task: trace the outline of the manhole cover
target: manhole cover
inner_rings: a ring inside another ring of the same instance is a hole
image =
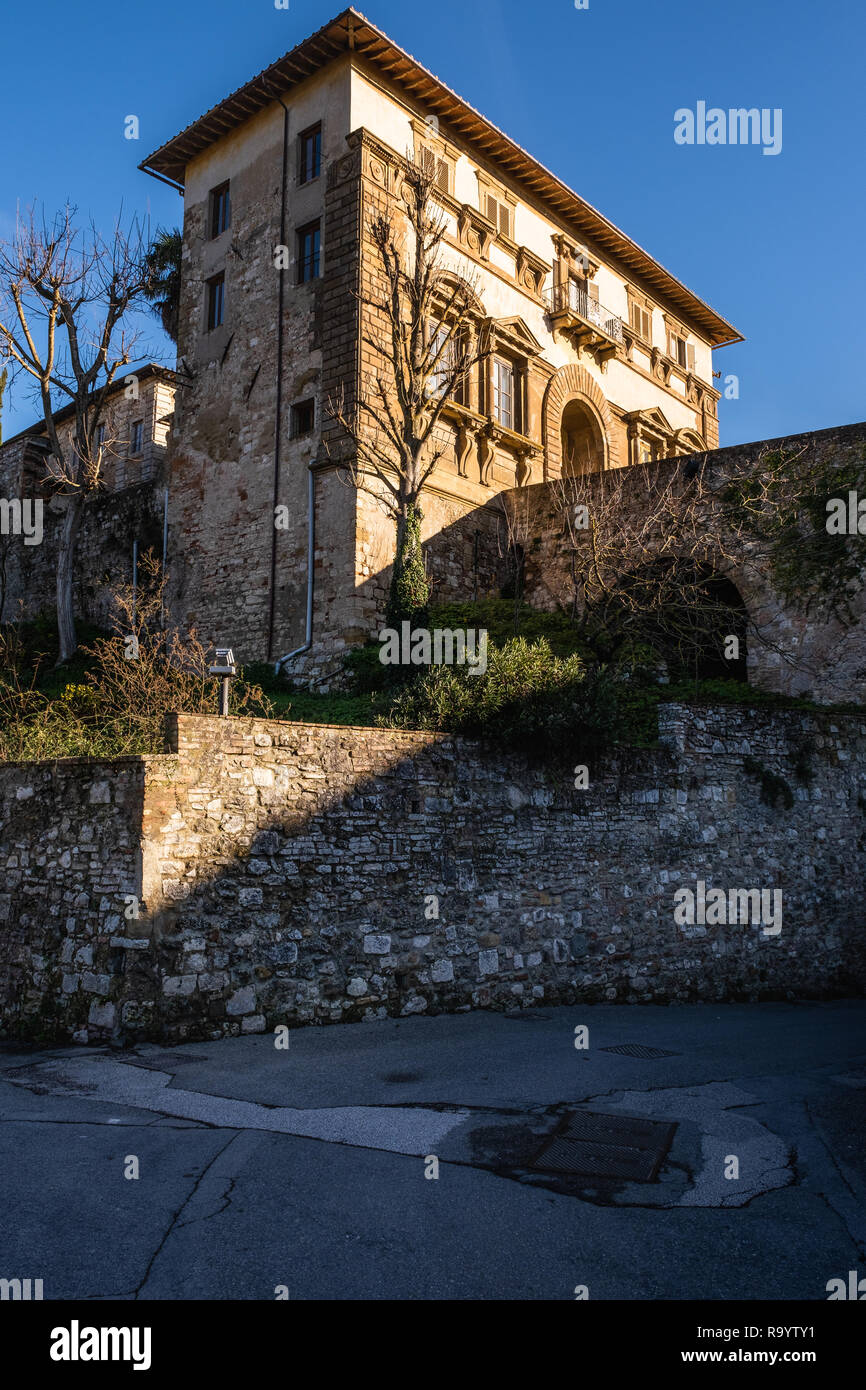
[[[561,1173],[582,1177],[615,1179],[648,1183],[654,1180],[670,1148],[676,1128],[676,1123],[587,1111],[576,1111],[565,1114],[552,1138],[547,1140],[528,1166],[535,1171]]]
[[[680,1055],[676,1052],[644,1045],[631,1043],[606,1047],[599,1049],[607,1052],[644,1059],[649,1059]]]

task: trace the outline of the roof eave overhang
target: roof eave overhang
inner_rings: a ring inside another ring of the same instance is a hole
[[[420,103],[536,197],[567,226],[593,242],[700,330],[713,348],[745,341],[735,328],[611,222],[395,44],[360,13],[348,8],[145,159],[138,168],[182,191],[188,164],[215,143],[330,63],[350,52],[359,55]]]

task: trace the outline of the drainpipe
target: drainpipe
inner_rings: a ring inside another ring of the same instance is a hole
[[[283,353],[284,286],[285,269],[281,268],[279,272],[277,340],[276,403],[273,504],[271,519],[271,549],[267,660],[272,661],[275,617],[277,554],[276,509],[279,503],[281,452]],[[286,196],[289,148],[289,109],[278,95],[277,99],[284,110],[280,230],[280,246],[286,246]]]
[[[308,533],[307,556],[307,594],[305,640],[301,646],[276,660],[274,671],[275,675],[279,675],[281,668],[293,658],[302,654],[309,650],[312,644],[314,581],[315,527],[314,464],[311,459],[308,469]]]
[[[165,592],[167,555],[169,490],[167,486],[164,491],[163,526],[162,563],[161,577],[162,575],[161,627],[164,631],[165,625]]]
[[[132,573],[132,623],[135,624],[136,618],[137,592],[138,547],[138,539],[134,537],[133,544]]]

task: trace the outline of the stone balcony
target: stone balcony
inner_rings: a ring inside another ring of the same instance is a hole
[[[555,327],[567,333],[578,347],[586,347],[603,359],[615,355],[619,345],[623,343],[623,323],[620,317],[594,299],[572,279],[566,282],[554,285],[545,291],[544,298],[548,313]]]

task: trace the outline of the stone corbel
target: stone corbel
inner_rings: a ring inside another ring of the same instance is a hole
[[[669,384],[670,376],[673,364],[665,356],[658,347],[653,346],[651,350],[651,364],[652,374],[662,381],[665,385]]]
[[[702,385],[692,372],[688,372],[685,381],[685,386],[686,400],[696,405],[697,409],[702,409],[703,405],[703,389]]]
[[[518,283],[521,287],[529,290],[535,298],[541,301],[544,282],[550,267],[538,256],[527,247],[521,246],[517,252],[516,276]]]
[[[457,430],[456,443],[456,455],[458,476],[465,478],[469,477],[468,467],[469,461],[476,443],[476,432],[467,423],[462,423]]]
[[[480,431],[478,436],[480,473],[480,482],[485,486],[491,486],[490,475],[494,454],[493,439],[490,427],[486,427]]]
[[[378,179],[388,185],[387,170],[392,158],[391,152],[384,146],[364,127],[360,127],[346,135],[346,144],[350,153],[339,156],[329,165],[327,179],[329,189],[355,176],[360,172],[369,173],[371,160],[376,160],[382,165],[385,172],[384,180]]]
[[[458,215],[458,240],[471,254],[483,260],[488,259],[490,247],[496,236],[496,229],[484,214],[470,204],[463,204]]]
[[[534,466],[539,457],[537,449],[525,448],[518,451],[516,469],[516,482],[518,487],[528,486],[532,482]]]

